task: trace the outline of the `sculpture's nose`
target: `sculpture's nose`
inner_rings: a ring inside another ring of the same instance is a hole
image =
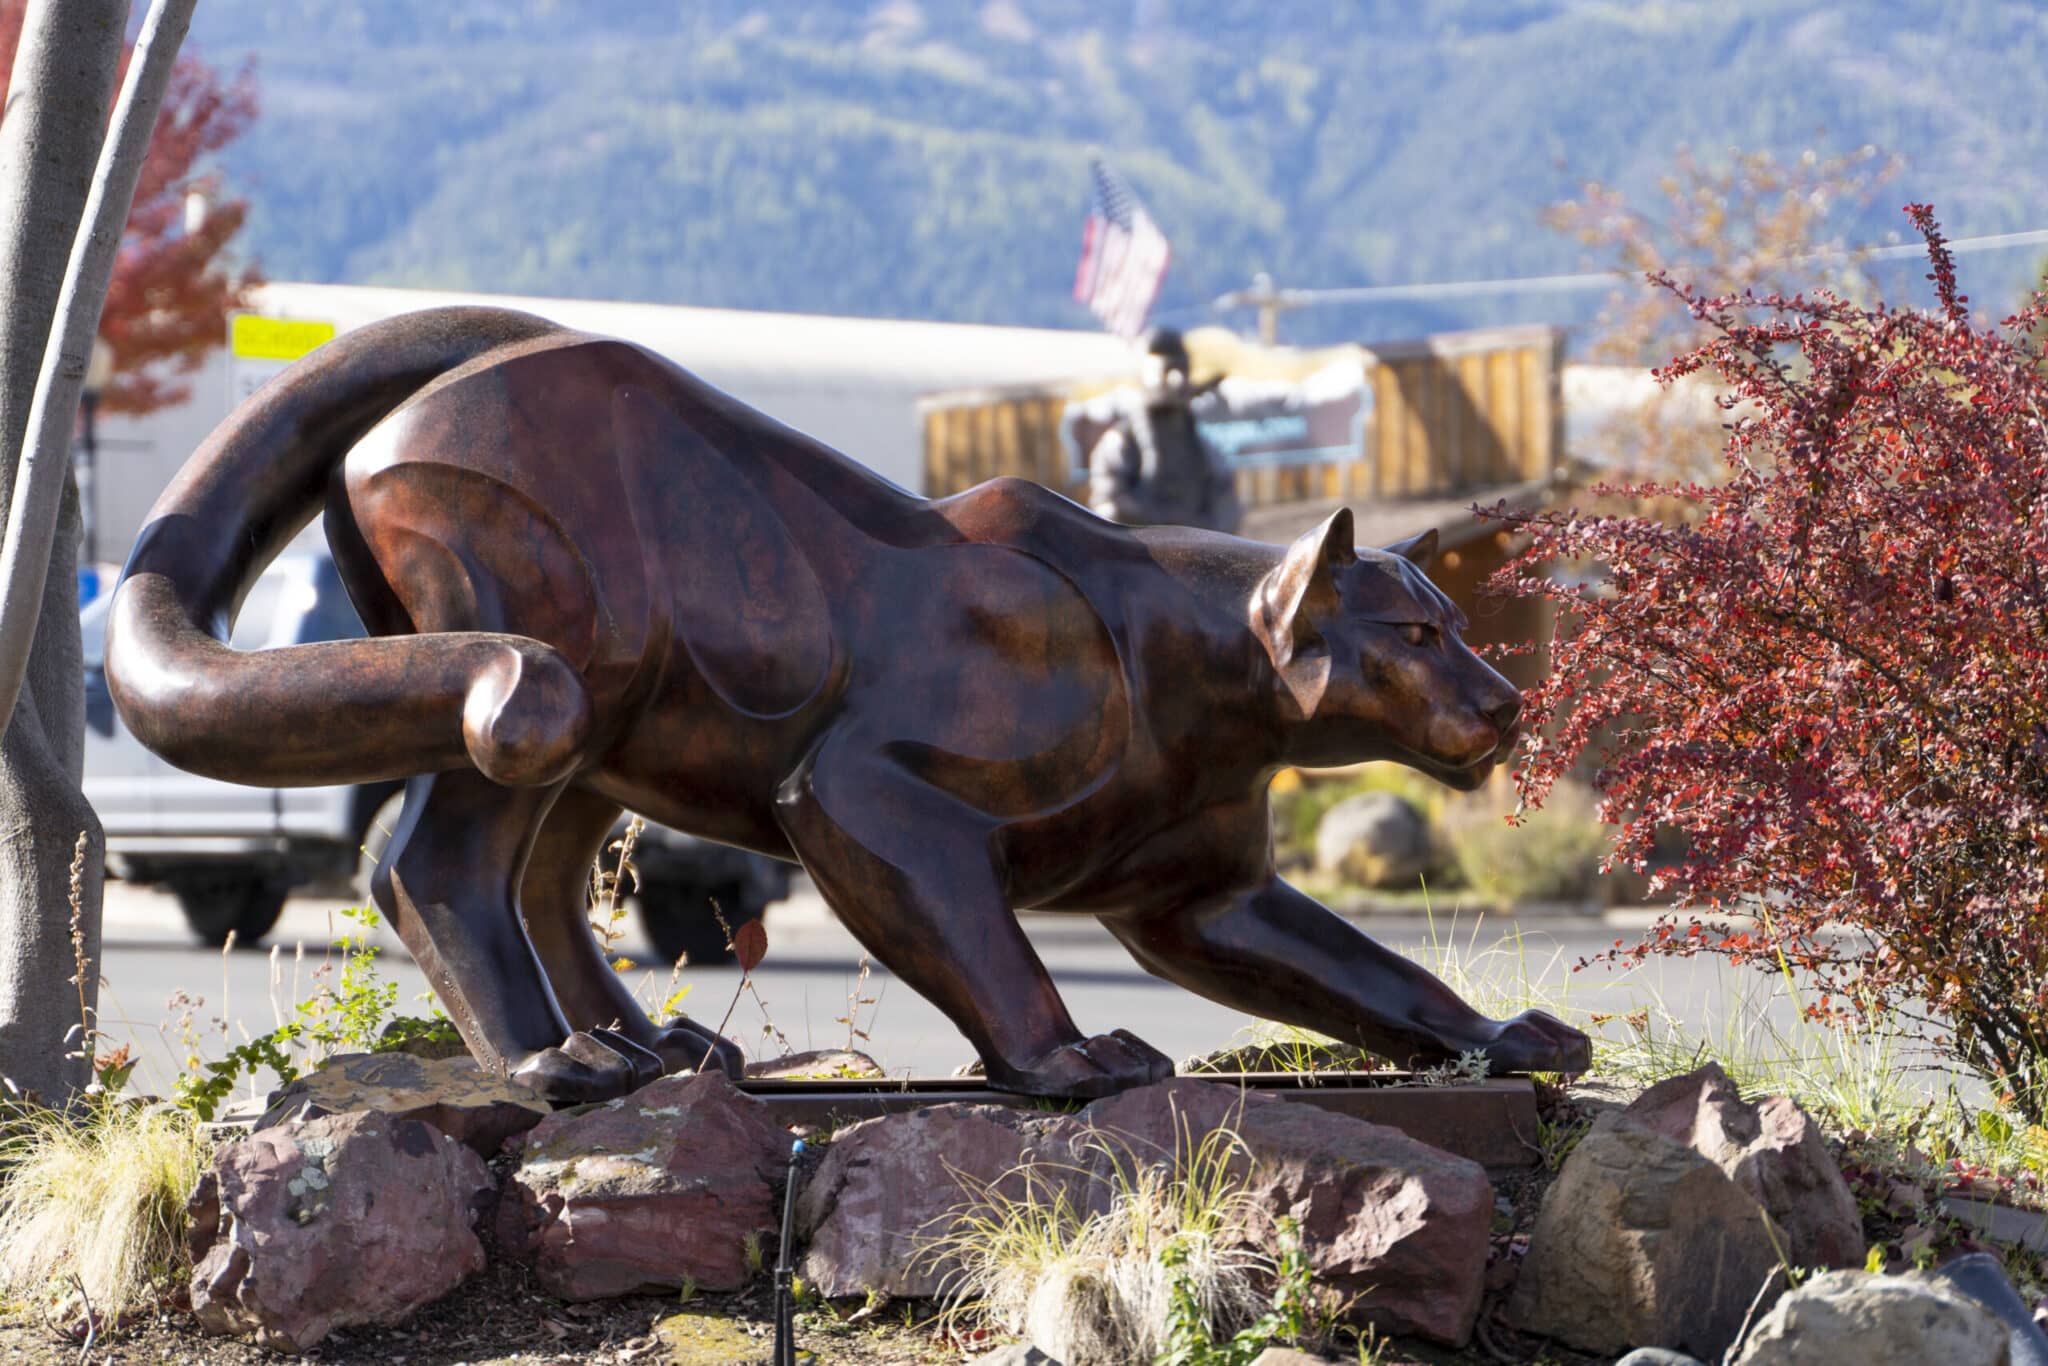
[[[1515,725],[1522,709],[1522,701],[1518,693],[1509,693],[1485,714],[1499,732],[1504,734]]]

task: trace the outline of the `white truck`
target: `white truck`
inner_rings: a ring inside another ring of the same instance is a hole
[[[123,881],[164,886],[175,894],[193,932],[206,944],[257,945],[274,927],[293,888],[318,885],[366,897],[368,877],[395,821],[401,784],[390,782],[350,786],[259,788],[185,774],[151,753],[120,723],[103,678],[103,643],[110,591],[81,609],[87,722],[83,787],[106,832],[108,872]],[[788,894],[791,872],[786,864],[649,824],[636,845],[640,925],[658,954],[670,962],[684,954],[699,965],[725,961],[730,953],[710,906],[714,901],[733,929]],[[260,576],[242,607],[230,643],[239,650],[363,636],[364,631],[325,549],[287,551]]]

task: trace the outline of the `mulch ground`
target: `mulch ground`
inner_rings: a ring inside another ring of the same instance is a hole
[[[534,1290],[523,1268],[494,1262],[482,1275],[396,1329],[354,1329],[335,1332],[300,1359],[344,1366],[658,1366],[673,1362],[749,1366],[772,1359],[772,1315],[767,1288],[735,1296],[699,1295],[686,1304],[671,1294],[569,1304]],[[242,1339],[205,1336],[187,1312],[169,1310],[102,1335],[82,1357],[82,1335],[22,1317],[0,1323],[0,1362],[55,1366],[205,1363],[226,1366],[276,1366],[291,1359]],[[822,1362],[869,1366],[909,1366],[913,1363],[960,1362],[965,1354],[925,1327],[907,1327],[894,1317],[875,1317],[852,1326],[825,1322],[812,1310],[799,1323],[798,1342]],[[695,1317],[672,1343],[656,1332],[657,1325],[681,1313]],[[731,1332],[711,1339],[688,1329],[708,1323]]]

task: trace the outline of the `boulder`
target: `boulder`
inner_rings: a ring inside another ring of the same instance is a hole
[[[1656,1347],[1636,1349],[1618,1360],[1613,1366],[1707,1366],[1696,1358],[1687,1354]]]
[[[1718,1065],[1711,1062],[1691,1074],[1662,1081],[1646,1091],[1624,1111],[1629,1120],[1693,1149],[1712,1161],[1765,1208],[1784,1237],[1786,1259],[1803,1268],[1861,1267],[1866,1250],[1858,1206],[1813,1120],[1789,1097],[1772,1097],[1754,1105],[1742,1100],[1735,1086]]]
[[[1096,1101],[1077,1116],[1104,1134],[1121,1134],[1140,1151],[1167,1158],[1216,1129],[1229,1127],[1242,1139],[1247,1160],[1239,1178],[1267,1216],[1291,1215],[1297,1220],[1316,1281],[1351,1303],[1350,1318],[1388,1332],[1459,1346],[1469,1338],[1483,1294],[1494,1192],[1482,1166],[1416,1140],[1398,1130],[1309,1105],[1211,1083],[1177,1078]]]
[[[1390,792],[1366,792],[1343,799],[1329,809],[1316,826],[1315,855],[1317,869],[1369,888],[1410,888],[1436,866],[1436,852],[1427,820],[1412,804]]]
[[[799,1194],[795,1219],[808,1247],[802,1266],[802,1277],[828,1299],[874,1292],[895,1298],[925,1298],[941,1293],[956,1264],[941,1255],[937,1243],[953,1230],[959,1213],[989,1188],[1018,1199],[1025,1185],[1017,1170],[1044,1135],[1045,1120],[1033,1120],[1032,1112],[988,1105],[945,1105],[874,1118],[841,1130],[826,1149],[821,1165]],[[1072,1160],[1064,1148],[1049,1155],[1053,1163]]]
[[[1737,1366],[1921,1366],[2009,1366],[2009,1330],[1994,1314],[1944,1280],[1916,1272],[1894,1276],[1839,1270],[1816,1276],[1780,1299],[1751,1332]]]
[[[1601,1115],[1570,1155],[1544,1199],[1507,1310],[1512,1324],[1586,1351],[1613,1355],[1642,1344],[1677,1349],[1716,1361],[1736,1337],[1754,1296],[1780,1269],[1767,1217],[1753,1196],[1714,1163],[1685,1144],[1618,1114]]]
[[[1293,1348],[1276,1346],[1268,1348],[1252,1361],[1251,1366],[1329,1366],[1331,1358],[1312,1354]]]
[[[1711,1063],[1691,1073],[1656,1084],[1621,1111],[1602,1116],[1546,1196],[1508,1311],[1517,1324],[1590,1351],[1617,1351],[1636,1344],[1682,1349],[1709,1359],[1724,1351],[1781,1256],[1798,1267],[1838,1267],[1862,1262],[1864,1248],[1858,1207],[1813,1122],[1788,1097],[1746,1103],[1721,1068]]]
[[[754,1275],[771,1249],[779,1214],[775,1190],[786,1176],[791,1137],[768,1118],[762,1104],[738,1093],[721,1072],[664,1078],[622,1099],[551,1115],[509,1147],[516,1147],[518,1166],[505,1178],[497,1234],[506,1251],[531,1261],[540,1287],[564,1299],[582,1300],[691,1285],[704,1289],[737,1289]]]
[[[550,1113],[550,1107],[533,1093],[481,1068],[466,1054],[439,1058],[398,1051],[337,1055],[276,1092],[254,1126],[258,1131],[288,1122],[364,1110],[425,1122],[471,1147],[488,1160],[507,1138],[533,1128]]]
[[[290,1352],[306,1351],[339,1327],[396,1324],[449,1292],[486,1262],[474,1225],[494,1190],[490,1173],[475,1151],[422,1122],[360,1112],[273,1127],[221,1147],[190,1200],[188,1244],[193,1266],[190,1292],[195,1317],[206,1332],[221,1334],[252,1332],[263,1347]]]
[[[1482,1292],[1494,1193],[1481,1167],[1386,1128],[1315,1107],[1180,1077],[1094,1102],[1073,1116],[1043,1116],[996,1106],[944,1106],[871,1120],[841,1132],[799,1202],[799,1221],[811,1238],[802,1274],[828,1297],[876,1291],[905,1298],[940,1293],[951,1268],[934,1250],[984,1187],[1016,1199],[1025,1189],[1020,1167],[1030,1161],[1040,1200],[1065,1197],[1083,1208],[1105,1209],[1115,1189],[1114,1169],[1169,1161],[1220,1127],[1234,1129],[1243,1145],[1232,1165],[1265,1220],[1251,1235],[1263,1242],[1279,1215],[1295,1217],[1318,1282],[1350,1298],[1356,1320],[1458,1346],[1470,1335]]]

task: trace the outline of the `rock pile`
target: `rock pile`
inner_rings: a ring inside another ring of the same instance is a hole
[[[1361,1324],[1459,1347],[1471,1338],[1486,1290],[1504,1290],[1507,1322],[1585,1351],[1648,1361],[1719,1360],[1754,1319],[1743,1362],[1936,1360],[1970,1366],[1986,1334],[1969,1300],[1907,1278],[1820,1277],[1776,1304],[1784,1264],[1813,1268],[1863,1261],[1856,1205],[1809,1118],[1783,1098],[1752,1104],[1712,1065],[1655,1087],[1591,1127],[1547,1191],[1523,1261],[1489,1260],[1495,1193],[1482,1167],[1384,1127],[1309,1105],[1184,1077],[1099,1100],[1070,1115],[987,1105],[945,1105],[868,1120],[837,1132],[797,1200],[804,1278],[825,1296],[932,1297],[948,1284],[943,1239],[989,1194],[1065,1199],[1075,1211],[1102,1211],[1137,1167],[1180,1164],[1215,1130],[1231,1131],[1220,1159],[1255,1211],[1247,1238],[1266,1242],[1283,1216],[1295,1222],[1315,1280]],[[548,1114],[463,1060],[379,1055],[347,1058],[281,1094],[253,1135],[222,1147],[192,1200],[193,1306],[208,1331],[254,1334],[265,1347],[304,1352],[338,1327],[399,1322],[485,1265],[484,1228],[553,1295],[578,1300],[684,1286],[740,1288],[772,1258],[790,1136],[720,1074],[663,1079],[622,1100]],[[851,1056],[804,1063],[838,1074],[866,1061]]]

